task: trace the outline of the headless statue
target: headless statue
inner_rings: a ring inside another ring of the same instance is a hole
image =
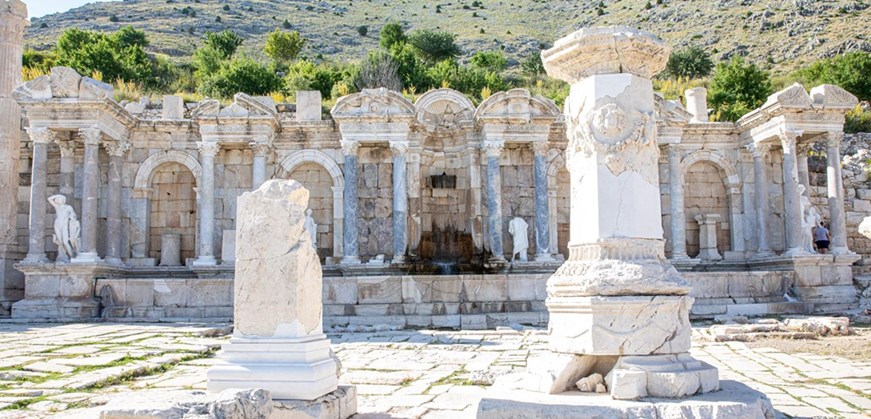
[[[317,224],[312,216],[313,211],[309,208],[310,209],[306,209],[305,214],[304,227],[305,231],[309,233],[311,240],[312,246],[317,250]]]
[[[528,225],[521,217],[514,217],[509,223],[509,234],[511,234],[513,239],[513,245],[511,262],[514,262],[515,256],[519,254],[520,262],[528,262],[527,248],[529,247],[527,233]]]
[[[66,204],[66,196],[58,194],[48,198],[49,203],[54,207],[56,214],[53,227],[54,228],[53,243],[58,246],[57,262],[68,262],[78,254],[80,243],[80,236],[81,228],[75,212],[71,206]]]

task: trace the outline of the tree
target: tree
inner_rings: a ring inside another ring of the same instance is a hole
[[[470,58],[470,65],[476,68],[498,73],[502,71],[506,68],[507,61],[501,52],[495,51],[480,51]]]
[[[398,43],[403,43],[407,41],[404,31],[399,23],[389,23],[382,28],[380,32],[380,43],[381,47],[388,50]]]
[[[403,87],[398,71],[399,66],[388,53],[381,51],[375,51],[370,53],[365,61],[361,65],[360,70],[355,79],[355,85],[358,90],[369,88],[384,88],[396,91],[401,91]]]
[[[769,74],[752,63],[745,63],[742,57],[735,56],[730,61],[721,63],[716,66],[709,90],[709,102],[719,116],[719,120],[735,121],[748,112],[760,106],[772,92]]]
[[[711,72],[714,66],[709,54],[702,48],[698,46],[691,46],[687,48],[673,52],[670,56],[666,66],[666,75],[675,78],[679,77],[698,78],[707,77]]]
[[[264,47],[264,52],[272,59],[279,63],[285,63],[291,61],[296,58],[306,43],[306,39],[302,38],[299,33],[295,31],[288,32],[284,32],[276,29],[267,36],[266,43]]]
[[[360,36],[364,37],[367,35],[368,31],[368,26],[364,25],[362,25],[357,27],[357,31]]]
[[[419,91],[425,91],[432,87],[434,83],[427,70],[427,65],[421,61],[415,51],[414,47],[406,43],[402,42],[393,45],[390,49],[390,54],[393,59],[398,65],[398,74],[402,82],[403,88],[414,88]]]
[[[221,66],[219,71],[207,77],[200,86],[200,93],[209,96],[223,98],[229,98],[236,93],[241,92],[253,95],[265,95],[277,91],[281,88],[281,80],[272,69],[249,58],[243,56],[233,59]]]
[[[409,41],[425,61],[434,64],[442,61],[456,58],[461,52],[455,41],[455,35],[447,32],[439,31],[420,30],[412,33],[409,37]]]
[[[226,59],[230,58],[236,51],[243,41],[236,33],[230,30],[226,30],[216,33],[212,32],[206,33],[206,38],[205,45],[221,53],[222,57]]]
[[[343,80],[352,79],[352,69],[348,68],[344,68],[326,63],[322,63],[317,65],[307,60],[299,60],[290,65],[287,70],[287,74],[284,80],[285,88],[288,93],[303,90],[319,90],[324,97],[331,97],[332,89],[335,84]]]
[[[197,79],[201,81],[205,79],[212,74],[218,71],[225,59],[224,54],[213,47],[207,45],[197,49],[194,53],[192,61],[195,70],[194,74]]]
[[[124,48],[134,46],[138,46],[144,48],[149,45],[147,38],[147,36],[144,31],[137,30],[128,25],[121,28],[115,33],[112,36],[116,43],[117,42],[119,47]]]
[[[521,62],[521,68],[526,75],[534,76],[545,73],[545,71],[541,57],[540,53],[533,53],[523,60]]]
[[[149,44],[143,32],[127,27],[117,32],[108,34],[71,28],[64,31],[59,38],[54,51],[57,58],[56,64],[71,67],[81,74],[89,75],[99,72],[104,80],[111,82],[118,80],[135,83],[148,87],[153,83],[152,74],[152,60],[144,50],[144,46]]]
[[[855,95],[861,100],[871,100],[871,53],[856,51],[817,61],[808,67],[798,71],[797,76],[811,84],[833,84],[841,87]]]

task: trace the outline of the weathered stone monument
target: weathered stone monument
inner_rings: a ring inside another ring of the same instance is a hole
[[[534,392],[556,394],[572,390],[581,379],[596,374],[604,375],[610,398],[592,402],[588,399],[576,410],[564,410],[550,405],[545,412],[535,403],[526,406],[530,409],[514,416],[608,416],[640,406],[614,404],[611,399],[630,400],[651,397],[678,398],[714,391],[720,388],[717,369],[689,355],[691,331],[688,313],[694,298],[687,296],[691,288],[665,258],[660,206],[658,162],[659,156],[654,118],[654,98],[651,78],[665,67],[670,49],[654,35],[624,27],[584,28],[557,41],[554,47],[541,53],[547,74],[572,84],[565,111],[569,143],[565,154],[571,182],[571,226],[568,259],[547,282],[547,301],[551,353],[528,360],[528,373],[512,383],[510,377],[498,384],[524,388]],[[479,406],[479,417],[502,417],[500,403],[484,399]],[[656,412],[639,410],[632,412],[642,418]],[[657,409],[646,402],[645,408]]]
[[[296,181],[268,180],[254,192],[247,192],[238,198],[235,274],[234,334],[230,342],[224,345],[222,357],[225,363],[217,365],[208,372],[208,389],[214,392],[232,388],[260,388],[268,390],[274,400],[314,401],[331,414],[322,417],[348,417],[356,412],[355,391],[348,387],[338,388],[338,366],[330,351],[330,342],[322,332],[322,271],[309,234],[303,226],[310,193]]]

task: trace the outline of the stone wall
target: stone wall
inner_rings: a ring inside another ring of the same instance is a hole
[[[333,234],[334,230],[332,178],[327,170],[317,163],[304,163],[293,170],[287,178],[297,180],[310,192],[309,207],[312,211],[312,216],[318,226],[317,244],[318,254],[321,259],[332,256],[333,248]]]
[[[516,147],[506,147],[501,156],[502,196],[503,230],[503,248],[508,256],[513,250],[513,239],[509,232],[509,223],[515,217],[521,217],[528,224],[527,237],[529,246],[527,252],[531,259],[537,251],[535,247],[535,196],[533,162],[533,152],[530,147],[524,145]]]
[[[366,259],[382,254],[389,259],[393,254],[393,208],[392,155],[389,148],[382,146],[360,147],[358,153],[358,175],[357,179],[358,195],[358,241],[359,257]]]
[[[197,224],[197,215],[196,194],[194,190],[196,185],[194,176],[186,167],[177,163],[168,163],[159,167],[152,179],[151,188],[151,206],[149,236],[150,243],[148,256],[159,260],[161,249],[161,236],[168,233],[179,234],[181,238],[181,260],[196,257],[195,251]]]
[[[469,261],[473,252],[471,232],[469,225],[471,214],[472,194],[470,170],[478,170],[470,167],[470,154],[477,151],[447,153],[440,151],[427,151],[422,153],[420,166],[421,228],[422,232],[420,254],[423,258],[447,262],[456,260]],[[433,178],[445,175],[448,179],[445,183],[453,182],[453,187],[449,184],[438,185],[439,181]]]
[[[686,172],[684,190],[685,203],[686,247],[688,256],[695,257],[699,254],[699,239],[700,229],[695,217],[704,214],[718,214],[720,218],[717,224],[717,248],[721,256],[727,251],[731,250],[731,240],[729,200],[725,183],[725,173],[711,162],[701,161],[692,165]]]

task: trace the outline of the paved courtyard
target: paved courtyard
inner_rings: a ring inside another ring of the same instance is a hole
[[[96,417],[96,407],[129,391],[194,390],[205,389],[205,371],[216,361],[215,357],[229,327],[225,325],[121,324],[0,324],[0,417]],[[359,418],[394,417],[452,418],[473,417],[479,400],[494,376],[524,367],[530,353],[545,349],[545,334],[542,330],[512,331],[396,331],[330,334],[345,371],[340,381],[357,385]],[[719,367],[721,379],[738,380],[769,395],[777,411],[792,417],[867,417],[871,409],[871,362],[810,354],[786,354],[770,348],[751,349],[739,342],[717,343],[703,342],[694,337],[693,356]]]

